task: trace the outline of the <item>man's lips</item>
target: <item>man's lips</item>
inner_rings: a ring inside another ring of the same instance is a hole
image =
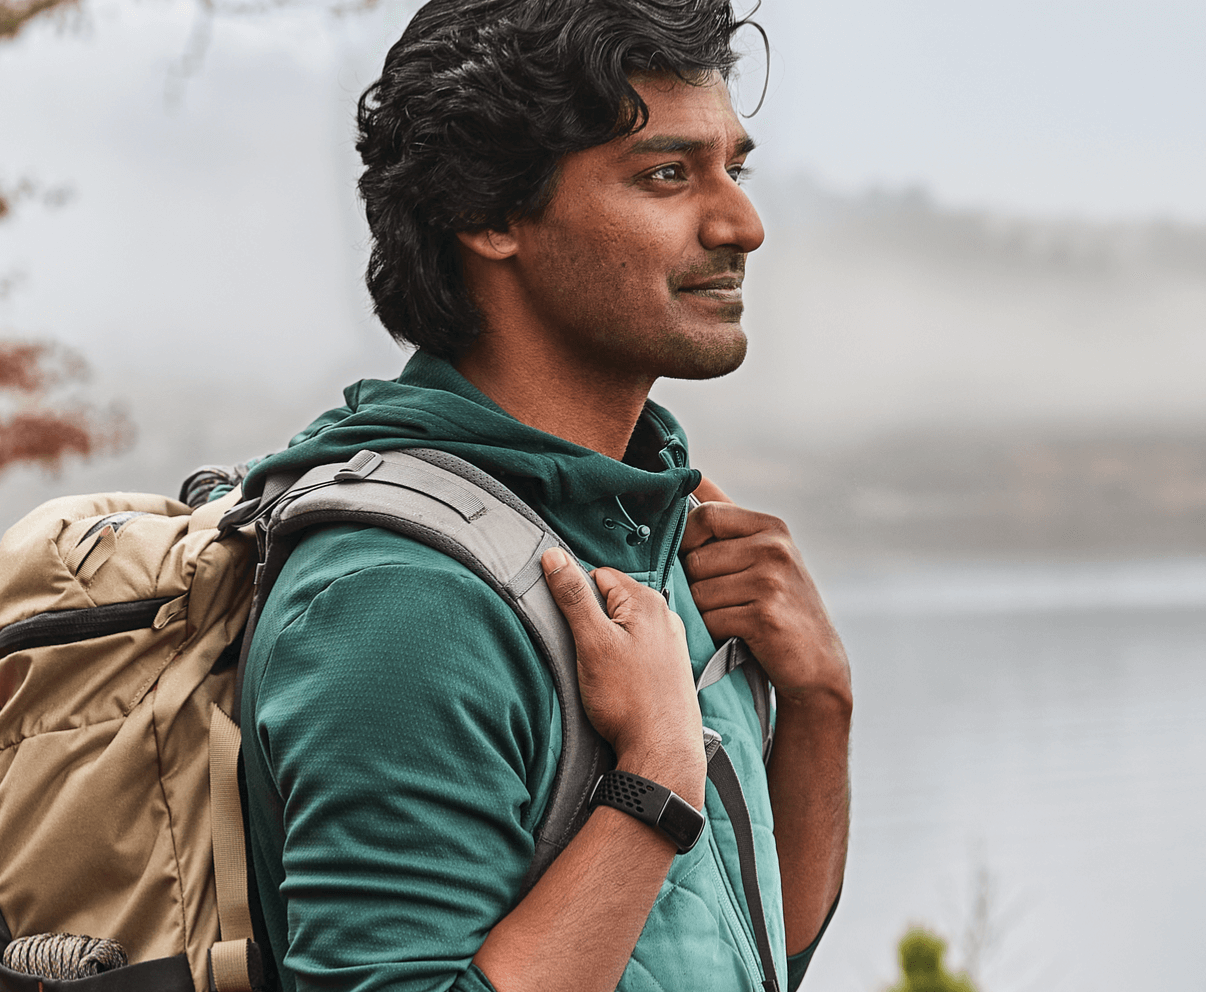
[[[726,302],[736,302],[742,299],[743,276],[724,275],[681,285],[677,291],[711,298]]]

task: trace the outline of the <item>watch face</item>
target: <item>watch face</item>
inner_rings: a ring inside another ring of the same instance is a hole
[[[704,816],[687,802],[676,795],[673,795],[659,818],[658,825],[684,852],[694,846],[703,832]]]

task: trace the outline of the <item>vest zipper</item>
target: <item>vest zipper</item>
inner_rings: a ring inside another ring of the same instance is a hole
[[[675,557],[685,529],[687,517],[688,502],[685,498],[680,501],[680,506],[675,526],[673,540],[667,545],[668,550],[659,563],[658,574],[659,584],[657,588],[664,593],[668,588]]]
[[[681,502],[674,530],[674,537],[668,547],[668,553],[660,559],[657,571],[658,577],[658,590],[668,597],[668,588],[674,560],[685,528],[688,505],[688,501],[684,498]],[[659,418],[651,414],[652,418],[662,430],[666,441],[659,453],[659,458],[668,469],[678,469],[686,467],[686,447],[678,435],[670,431],[665,423]]]

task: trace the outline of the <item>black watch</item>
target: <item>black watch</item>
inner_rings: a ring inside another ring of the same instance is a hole
[[[703,833],[705,820],[703,814],[671,790],[640,776],[617,770],[611,770],[601,775],[589,799],[589,808],[604,805],[626,812],[641,821],[660,830],[676,845],[679,853],[686,853],[694,847]]]

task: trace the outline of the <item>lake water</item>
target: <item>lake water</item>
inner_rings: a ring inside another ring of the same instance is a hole
[[[831,583],[823,589],[845,639],[855,673],[856,709],[852,753],[853,821],[846,886],[839,909],[804,986],[822,992],[875,992],[897,979],[895,944],[910,922],[927,924],[950,938],[952,964],[962,963],[962,936],[976,919],[976,894],[987,908],[988,942],[980,941],[981,992],[1110,992],[1206,988],[1206,558],[1097,565],[957,566],[906,570]]]

